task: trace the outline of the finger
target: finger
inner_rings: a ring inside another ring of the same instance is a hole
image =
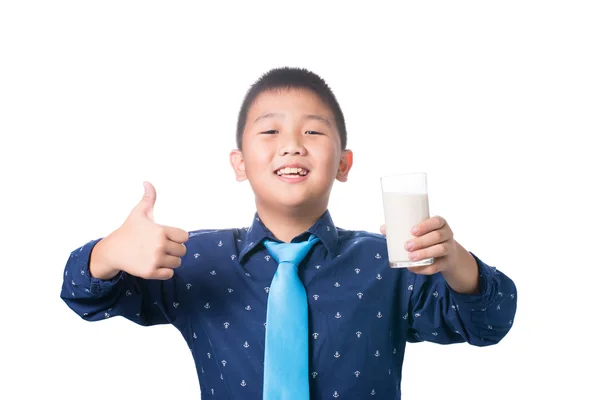
[[[142,198],[139,202],[134,209],[134,213],[135,212],[153,221],[153,211],[156,200],[156,190],[154,186],[150,182],[144,181],[143,185],[144,187],[144,194]]]
[[[416,225],[411,229],[411,233],[415,236],[421,236],[427,233],[435,230],[440,229],[446,225],[446,220],[438,215],[433,217],[429,218],[422,222]]]
[[[178,228],[170,227],[164,227],[164,231],[168,239],[175,242],[180,243],[186,243],[189,238],[189,233],[186,231]]]
[[[444,242],[420,250],[409,252],[409,259],[412,261],[417,261],[429,258],[440,258],[446,256],[448,253],[448,242]]]
[[[179,257],[174,256],[165,254],[160,259],[158,264],[160,268],[158,269],[165,268],[177,268],[182,265],[181,264],[181,258]]]
[[[386,229],[385,224],[384,224],[380,226],[380,231],[385,237],[386,233]]]
[[[438,262],[434,262],[433,264],[429,265],[425,265],[421,267],[408,267],[407,269],[411,272],[420,275],[432,275],[437,273],[441,271],[441,270],[440,266]]]
[[[160,268],[156,270],[155,270],[153,274],[153,279],[166,280],[171,279],[174,275],[174,270],[170,268]]]
[[[444,228],[427,233],[422,236],[413,238],[405,243],[405,249],[408,251],[413,251],[433,246],[437,244],[442,243],[451,239],[453,235],[451,231],[447,225]]]
[[[184,244],[168,240],[164,249],[166,254],[169,255],[179,257],[183,257],[186,253],[187,250],[185,245]]]
[[[416,274],[425,275],[432,275],[443,270],[443,267],[447,259],[443,257],[435,260],[434,259],[434,263],[426,266],[422,266],[408,267],[407,269],[412,272]]]

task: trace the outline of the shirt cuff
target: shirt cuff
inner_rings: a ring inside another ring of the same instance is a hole
[[[470,253],[475,259],[478,267],[479,279],[479,292],[476,294],[471,294],[459,293],[454,290],[447,284],[446,284],[451,294],[453,301],[459,305],[463,305],[472,309],[485,309],[488,305],[492,303],[496,295],[498,288],[498,282],[496,274],[496,268],[489,266],[481,260],[474,254],[470,252]]]

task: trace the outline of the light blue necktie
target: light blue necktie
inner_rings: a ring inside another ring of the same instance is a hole
[[[266,248],[279,265],[270,286],[267,307],[264,368],[263,400],[309,400],[310,396],[309,388],[308,351],[309,334],[308,329],[308,302],[305,288],[298,275],[298,266],[318,239],[312,234],[307,242],[295,243],[279,243],[267,240],[264,243]]]

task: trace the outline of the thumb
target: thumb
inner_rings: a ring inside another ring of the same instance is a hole
[[[142,199],[136,208],[145,216],[151,220],[154,221],[153,210],[156,199],[156,190],[150,182],[144,181],[143,186],[144,184],[144,194]]]
[[[380,231],[385,237],[386,233],[386,229],[385,224],[384,224],[380,226]]]

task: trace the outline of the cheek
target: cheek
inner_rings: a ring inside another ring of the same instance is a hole
[[[327,169],[331,173],[336,173],[339,167],[339,163],[340,155],[335,149],[328,147],[323,147],[318,155],[319,159],[324,160],[323,164]]]
[[[251,176],[254,175],[262,174],[266,171],[270,171],[271,165],[271,159],[268,154],[268,152],[253,152],[251,156],[246,157],[245,160],[246,173]]]

